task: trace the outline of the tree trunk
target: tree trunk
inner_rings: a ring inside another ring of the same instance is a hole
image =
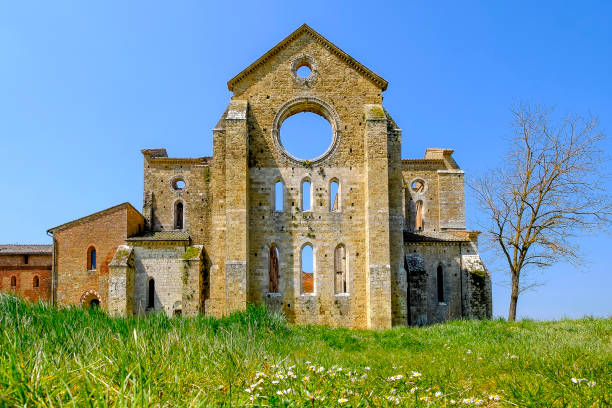
[[[513,273],[512,276],[512,288],[511,295],[510,304],[509,308],[508,321],[513,322],[516,320],[516,314],[517,302],[519,294],[519,276]]]

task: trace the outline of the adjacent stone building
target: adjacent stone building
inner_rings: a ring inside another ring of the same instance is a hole
[[[0,245],[0,292],[11,293],[31,301],[36,301],[51,302],[51,285],[52,255],[53,245]]]
[[[422,325],[460,317],[481,318],[491,317],[490,277],[478,254],[477,232],[465,229],[464,174],[448,149],[427,149],[423,159],[401,159],[401,130],[381,103],[387,82],[304,24],[227,83],[234,95],[213,130],[213,157],[169,158],[165,149],[144,149],[144,186],[142,216],[127,203],[49,230],[54,236],[56,255],[54,285],[58,303],[98,303],[115,315],[130,315],[162,310],[169,315],[205,313],[214,317],[245,309],[248,303],[261,304],[283,312],[291,322],[361,328],[383,328],[398,325]],[[300,112],[316,113],[329,121],[333,136],[327,152],[316,158],[297,158],[283,147],[279,132],[286,119]],[[313,271],[303,269],[303,257],[312,250]],[[90,267],[92,247],[96,255],[96,268]],[[308,75],[297,73],[306,67]]]

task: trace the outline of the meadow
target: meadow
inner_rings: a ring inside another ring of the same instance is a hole
[[[41,304],[31,304],[7,295],[0,295],[0,406],[87,407],[122,407],[279,406],[283,407],[474,406],[600,407],[612,405],[612,320],[590,318],[549,322],[457,321],[425,327],[366,331],[290,325],[282,317],[257,307],[220,319],[202,317],[170,319],[160,314],[139,318],[110,318],[104,312],[73,307],[55,309]]]

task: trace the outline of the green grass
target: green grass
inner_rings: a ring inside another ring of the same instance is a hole
[[[54,309],[41,304],[31,304],[0,294],[0,406],[296,406],[300,407],[327,406],[471,406],[609,406],[612,402],[612,319],[587,319],[552,322],[458,321],[428,327],[365,331],[289,325],[279,316],[254,307],[223,319],[197,318],[167,318],[160,314],[143,318],[114,319],[99,311],[89,311],[77,307]]]

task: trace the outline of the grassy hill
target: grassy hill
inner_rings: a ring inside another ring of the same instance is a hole
[[[254,307],[223,319],[197,318],[169,319],[159,314],[145,318],[113,319],[101,312],[74,308],[53,309],[40,304],[29,304],[12,297],[0,294],[0,406],[291,406],[302,407],[325,406],[609,406],[612,402],[612,319],[588,319],[551,322],[457,321],[429,327],[366,331],[288,325],[282,317]]]

